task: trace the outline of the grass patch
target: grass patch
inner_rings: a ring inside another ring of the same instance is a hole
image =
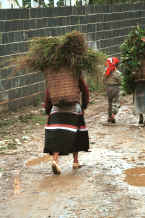
[[[30,119],[31,120],[33,116],[33,114],[29,113],[31,114],[24,114],[19,116],[19,121],[23,123],[28,123]]]
[[[6,120],[8,119],[4,119],[2,120],[1,118],[0,123],[0,128],[7,127],[14,124],[16,121],[12,119]]]
[[[38,124],[42,125],[46,123],[46,116],[38,115],[33,115],[31,120],[33,124],[34,123],[40,123]]]
[[[14,117],[9,117],[9,119],[0,119],[0,127],[2,131],[1,134],[2,132],[4,136],[6,132],[5,128],[6,129],[7,127],[7,129],[13,126],[13,125],[17,126],[18,124],[18,126],[22,124],[20,123],[30,124],[28,123],[36,124],[34,123],[39,123],[41,125],[45,124],[46,120],[46,115],[39,114],[27,113],[28,114],[23,114],[19,115],[17,119],[12,118]]]
[[[44,124],[46,120],[46,116],[43,116],[39,114],[27,114],[19,116],[19,120],[23,123],[27,123],[32,122],[33,124],[38,123],[41,125],[43,125]]]
[[[0,147],[0,151],[10,150],[14,150],[18,148],[17,147],[15,143],[11,142],[6,145]]]
[[[8,151],[9,150],[13,150],[17,149],[17,147],[15,143],[9,143],[7,146]]]
[[[1,148],[0,146],[0,151],[6,150],[7,148],[7,146],[4,147],[3,145]]]

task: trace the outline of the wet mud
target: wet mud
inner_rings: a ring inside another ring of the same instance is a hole
[[[140,186],[145,187],[145,167],[135,167],[137,168],[127,169],[125,172],[126,176],[125,181],[129,184],[135,186]]]
[[[85,114],[87,126],[89,130],[90,144],[90,153],[80,152],[80,161],[84,166],[77,170],[72,170],[72,155],[60,157],[59,164],[62,170],[61,175],[53,175],[51,168],[51,163],[52,157],[43,153],[44,133],[44,128],[37,126],[33,126],[32,131],[27,133],[27,140],[16,150],[0,154],[0,218],[92,218],[141,218],[145,217],[145,127],[138,125],[138,116],[136,115],[134,107],[130,98],[124,97],[123,103],[116,117],[116,124],[109,125],[106,123],[107,117],[107,102],[104,96],[96,96],[94,104],[90,104]]]

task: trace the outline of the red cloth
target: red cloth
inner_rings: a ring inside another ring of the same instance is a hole
[[[85,109],[86,109],[89,102],[89,90],[87,85],[82,77],[81,77],[79,81],[80,92],[83,94],[81,96],[82,100],[81,98],[82,104],[82,108]]]
[[[79,80],[79,84],[81,94],[82,93],[81,97],[82,99],[81,98],[82,105],[82,109],[86,109],[89,102],[89,90],[87,85],[82,77]],[[49,115],[52,107],[53,105],[51,101],[51,99],[49,93],[48,88],[46,89],[45,98],[45,102],[44,107],[47,114]]]
[[[115,70],[117,65],[118,65],[119,61],[120,60],[116,57],[110,57],[112,58],[108,58],[105,64],[106,68],[105,75],[108,76]]]
[[[47,115],[48,114],[49,116],[52,106],[53,106],[51,100],[48,90],[48,88],[46,89],[45,98],[45,102],[44,107]]]

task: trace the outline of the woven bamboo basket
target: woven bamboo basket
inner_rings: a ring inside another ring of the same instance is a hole
[[[46,80],[46,88],[48,88],[48,89],[52,103],[52,104],[56,105],[60,103],[61,102],[65,102],[69,103],[76,102],[80,102],[80,95],[79,82],[77,77],[73,76],[73,74],[69,68],[68,68],[63,67],[59,69],[59,72],[54,69],[50,69],[45,70]]]

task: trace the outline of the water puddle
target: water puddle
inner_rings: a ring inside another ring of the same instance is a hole
[[[43,162],[44,163],[45,161],[45,163],[51,160],[51,157],[48,155],[44,155],[46,156],[36,158],[31,160],[27,161],[25,165],[28,167],[35,166],[35,165],[39,165]]]
[[[138,168],[133,168],[125,170],[125,172],[124,172],[126,175],[125,181],[130,185],[135,186],[145,186],[145,167],[136,167]]]

